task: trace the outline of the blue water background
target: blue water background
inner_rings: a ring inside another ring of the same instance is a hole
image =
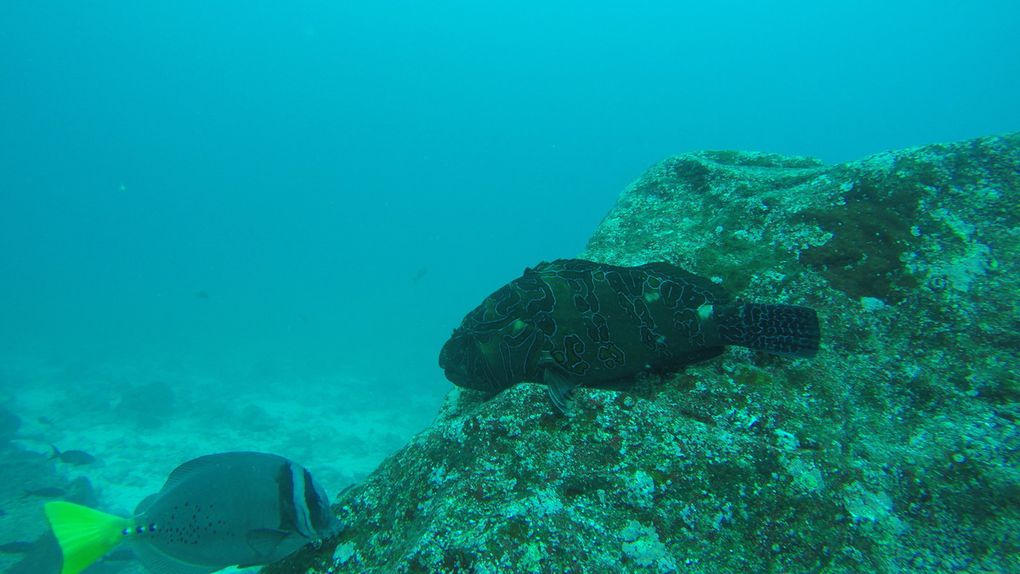
[[[235,385],[290,384],[339,373],[380,389],[378,402],[401,401],[409,392],[439,397],[448,386],[436,364],[437,350],[461,317],[485,295],[539,260],[575,256],[626,184],[668,154],[704,149],[741,149],[809,155],[834,163],[889,149],[1020,129],[1020,3],[1003,1],[726,2],[606,1],[456,2],[452,1],[54,2],[9,0],[0,5],[0,362],[34,361],[86,377],[125,362],[164,380],[176,373],[198,373]]]

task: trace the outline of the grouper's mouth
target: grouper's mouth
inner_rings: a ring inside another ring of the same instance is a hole
[[[464,373],[451,369],[445,369],[444,373],[447,379],[452,383],[458,386],[465,387],[469,386],[466,383],[467,378]]]
[[[488,388],[484,383],[469,373],[469,345],[474,344],[471,338],[458,337],[456,332],[444,345],[439,356],[439,365],[444,371],[445,376],[450,382],[460,387],[472,389],[483,390]]]
[[[444,371],[446,378],[453,383],[458,385],[463,386],[463,382],[466,378],[466,374],[458,363],[454,358],[456,354],[456,338],[452,338],[445,343],[440,352],[439,357],[439,365]]]
[[[443,346],[439,354],[439,367],[445,370],[449,370],[451,363],[450,356],[452,352],[451,349],[451,344],[453,341],[453,339],[449,339]]]

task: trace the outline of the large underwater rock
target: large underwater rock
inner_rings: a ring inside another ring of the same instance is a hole
[[[723,356],[663,379],[648,376],[632,393],[580,389],[577,417],[557,417],[541,386],[522,384],[486,401],[474,393],[453,389],[435,423],[379,467],[364,483],[340,494],[338,511],[348,527],[335,541],[269,568],[269,572],[610,572],[614,571],[761,572],[1020,571],[1020,149],[1020,133],[880,154],[858,161],[829,167],[808,158],[737,152],[702,152],[672,157],[652,167],[625,191],[591,239],[583,258],[621,265],[667,260],[720,282],[743,299],[812,305],[823,325],[823,349],[813,360],[790,360],[731,347]]]

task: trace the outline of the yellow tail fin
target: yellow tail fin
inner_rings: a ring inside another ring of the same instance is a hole
[[[62,551],[64,563],[60,574],[77,574],[94,562],[118,544],[124,537],[122,531],[133,527],[133,521],[72,503],[63,501],[52,501],[45,504],[45,513]]]

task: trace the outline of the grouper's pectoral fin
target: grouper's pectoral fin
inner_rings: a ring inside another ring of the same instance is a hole
[[[568,417],[573,416],[573,399],[572,401],[573,390],[579,385],[569,380],[559,373],[546,368],[543,372],[543,382],[546,386],[548,394],[554,406],[559,412]]]

